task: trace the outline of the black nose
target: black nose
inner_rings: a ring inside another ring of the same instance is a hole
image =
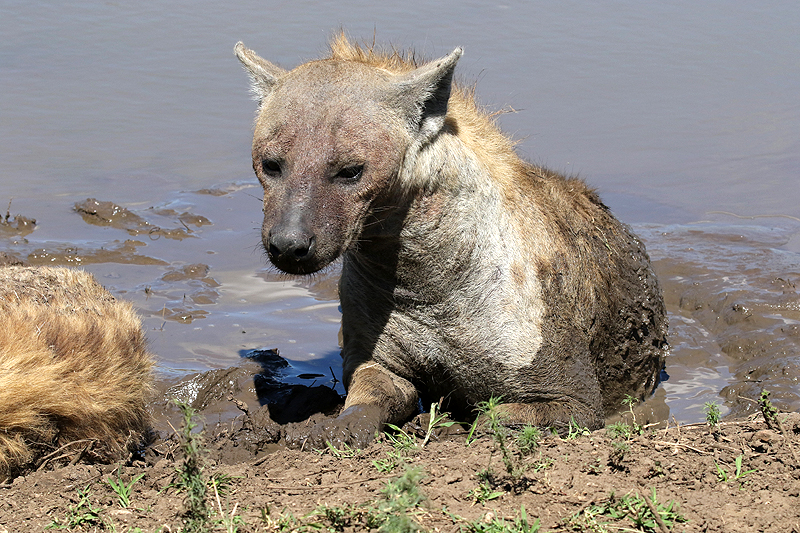
[[[283,230],[275,228],[269,232],[268,245],[268,252],[271,260],[280,268],[282,263],[302,262],[312,257],[314,252],[315,244],[315,236],[309,232],[301,229],[295,229]]]

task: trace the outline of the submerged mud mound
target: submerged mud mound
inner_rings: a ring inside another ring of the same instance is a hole
[[[0,251],[0,267],[7,266],[20,266],[24,265],[24,261],[13,254],[4,251]]]
[[[162,436],[170,436],[172,428],[178,427],[182,415],[176,405],[176,401],[187,405],[201,413],[207,421],[215,426],[210,441],[218,444],[226,462],[234,462],[248,456],[255,456],[284,438],[288,427],[335,414],[340,410],[344,400],[334,390],[326,386],[309,386],[285,383],[283,374],[289,365],[275,350],[252,350],[237,366],[190,375],[175,382],[161,384],[160,400],[153,405],[158,430]]]
[[[687,405],[695,391],[692,382],[702,375],[698,389],[716,385],[732,416],[744,416],[753,412],[762,389],[768,389],[777,405],[788,410],[800,410],[800,391],[797,386],[800,373],[800,256],[794,251],[783,249],[792,233],[778,228],[708,224],[651,227],[644,230],[655,268],[661,280],[666,304],[670,313],[670,340],[672,352],[666,368],[677,384],[674,389],[669,381],[664,386],[676,400]]]
[[[143,242],[131,239],[123,241],[116,240],[101,247],[83,246],[66,243],[49,243],[44,247],[34,249],[27,256],[27,262],[33,265],[63,265],[77,267],[100,263],[112,263],[160,266],[166,264],[164,261],[138,253],[138,248],[145,246]]]
[[[24,236],[33,232],[36,226],[36,220],[18,215],[10,219],[7,217],[0,219],[0,234],[4,236]]]
[[[100,201],[93,198],[89,198],[81,202],[76,203],[74,207],[75,211],[80,214],[85,222],[95,225],[108,226],[127,231],[131,235],[136,236],[141,234],[148,235],[151,239],[161,237],[180,240],[192,236],[194,231],[188,225],[199,227],[212,224],[207,218],[187,212],[180,213],[171,209],[156,209],[152,208],[146,211],[147,218],[126,208],[109,201]],[[176,218],[182,227],[172,228],[164,228],[147,219],[155,216],[164,218],[173,222]]]
[[[19,214],[12,216],[8,210],[4,217],[0,217],[0,236],[5,237],[11,237],[16,236],[23,237],[33,232],[36,227],[36,220],[32,218],[26,217]]]

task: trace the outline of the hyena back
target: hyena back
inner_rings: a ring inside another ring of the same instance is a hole
[[[592,428],[602,427],[605,415],[617,411],[625,395],[644,399],[657,384],[664,363],[667,323],[661,293],[643,244],[584,183],[520,160],[511,142],[477,106],[471,93],[451,82],[461,49],[421,67],[395,53],[384,54],[354,45],[341,36],[332,43],[332,56],[285,71],[238,44],[234,50],[250,75],[259,104],[253,144],[253,167],[264,189],[263,243],[273,265],[289,274],[310,274],[342,257],[341,298],[344,381],[349,393],[341,417],[318,425],[305,438],[364,443],[386,422],[397,423],[414,413],[419,399],[448,399],[450,410],[464,412],[492,396],[502,397],[508,422],[563,427],[571,421]]]
[[[63,445],[74,443],[72,451],[77,453],[86,448],[89,457],[109,461],[124,458],[145,440],[150,421],[146,406],[151,390],[153,359],[147,348],[141,324],[130,304],[118,301],[85,272],[63,268],[0,266],[0,481],[32,466],[42,457]]]

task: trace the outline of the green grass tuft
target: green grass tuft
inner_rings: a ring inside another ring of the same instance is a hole
[[[186,492],[184,515],[185,526],[182,533],[203,533],[211,529],[209,522],[209,511],[206,500],[207,496],[207,485],[204,474],[204,444],[201,432],[194,431],[200,424],[195,420],[196,411],[188,404],[175,400],[175,404],[180,410],[183,416],[179,437],[181,448],[184,454],[183,461],[178,469],[179,477],[177,484],[178,488]]]

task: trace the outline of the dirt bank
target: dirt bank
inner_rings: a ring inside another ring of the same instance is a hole
[[[266,440],[240,419],[207,428],[203,470],[210,521],[199,530],[258,531],[360,531],[383,527],[387,531],[535,531],[536,519],[541,531],[749,531],[800,532],[800,472],[797,455],[800,444],[800,414],[780,414],[770,429],[760,413],[747,419],[721,422],[716,429],[704,424],[638,429],[631,421],[591,433],[575,430],[570,437],[544,436],[524,457],[513,434],[505,439],[516,474],[509,475],[495,439],[487,431],[468,444],[464,432],[432,439],[423,447],[425,419],[405,426],[405,432],[375,443],[362,451],[298,451],[272,444],[248,446]],[[76,531],[188,531],[184,513],[187,497],[179,473],[183,466],[180,438],[174,433],[159,440],[145,455],[121,466],[78,463],[51,468],[72,456],[50,461],[39,470],[0,486],[0,532],[42,531],[51,526]]]

